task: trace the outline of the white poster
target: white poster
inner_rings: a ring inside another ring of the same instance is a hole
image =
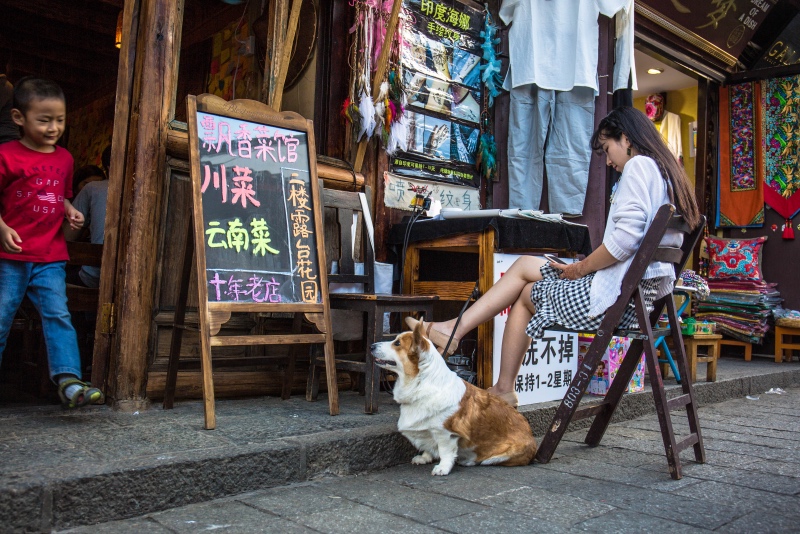
[[[479,192],[474,188],[444,183],[412,179],[385,171],[384,176],[384,202],[386,207],[412,211],[411,203],[417,193],[430,197],[436,214],[440,209],[481,210]]]
[[[516,379],[515,390],[519,398],[519,404],[524,405],[557,400],[562,400],[578,367],[578,333],[569,332],[545,331],[544,337],[533,342],[523,358],[523,362]],[[500,313],[494,320],[493,355],[493,384],[499,376],[502,339],[508,314],[510,307]],[[494,253],[494,282],[495,284],[519,256],[514,254]]]

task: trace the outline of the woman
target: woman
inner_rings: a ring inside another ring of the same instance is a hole
[[[462,336],[483,322],[493,318],[502,310],[511,306],[503,337],[499,378],[490,390],[515,407],[518,403],[514,385],[525,352],[531,343],[529,337],[541,338],[544,330],[554,324],[577,330],[590,331],[598,328],[608,307],[615,302],[620,293],[622,279],[659,207],[672,202],[693,229],[699,223],[700,215],[686,174],[646,115],[632,107],[622,107],[614,110],[601,121],[591,140],[592,149],[604,151],[609,166],[622,173],[613,190],[609,215],[601,245],[582,261],[569,264],[548,263],[543,257],[521,256],[496,284],[465,312],[454,333],[454,340],[448,352],[452,353]],[[673,290],[674,268],[670,263],[654,262],[646,269],[642,286],[647,309],[652,310],[653,302]],[[442,351],[456,325],[456,318],[442,323],[425,323],[424,328],[432,342]],[[620,327],[634,327],[637,323],[632,301],[620,322]],[[680,246],[683,234],[669,229],[661,245]],[[413,328],[418,322],[409,317],[406,322]]]

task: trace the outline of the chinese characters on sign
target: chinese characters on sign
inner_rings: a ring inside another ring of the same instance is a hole
[[[577,371],[578,365],[578,334],[574,332],[545,331],[543,338],[532,341],[523,358],[522,364],[515,382],[515,388],[520,404],[530,404],[563,399],[569,386]],[[494,319],[493,360],[493,384],[499,376],[502,338],[509,309],[505,309]],[[496,253],[494,257],[494,282],[496,283],[519,255]]]
[[[317,284],[317,250],[313,235],[314,219],[309,184],[307,137],[304,133],[207,113],[198,112],[197,118],[206,264],[209,301],[272,303],[293,302],[320,302]]]
[[[437,183],[414,180],[385,171],[384,176],[384,202],[387,207],[405,210],[411,210],[410,205],[416,194],[416,189],[431,193],[431,199],[440,203],[440,209],[447,208],[458,208],[465,211],[481,209],[479,191],[473,188],[443,183]]]

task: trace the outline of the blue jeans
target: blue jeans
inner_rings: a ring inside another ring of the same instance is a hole
[[[47,351],[51,380],[60,374],[69,374],[81,378],[80,359],[76,332],[72,324],[70,312],[67,307],[65,269],[66,261],[45,263],[27,262],[0,259],[0,359],[5,348],[8,335],[15,315],[26,293],[41,316],[42,326]]]
[[[546,90],[531,84],[511,89],[509,118],[508,153],[509,209],[540,209],[544,178],[545,166],[548,179],[548,203],[550,212],[574,216],[582,214],[587,190],[591,153],[590,140],[594,127],[595,98],[593,89],[588,87],[575,87],[569,91]]]

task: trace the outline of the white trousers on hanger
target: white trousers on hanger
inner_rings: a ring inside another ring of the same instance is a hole
[[[532,84],[513,88],[510,93],[510,107],[508,145],[509,209],[539,209],[542,195],[544,170],[546,165],[548,180],[548,203],[550,212],[573,216],[582,214],[587,189],[591,149],[589,145],[594,126],[595,95],[593,89],[588,87],[575,87],[569,91],[545,90]]]

